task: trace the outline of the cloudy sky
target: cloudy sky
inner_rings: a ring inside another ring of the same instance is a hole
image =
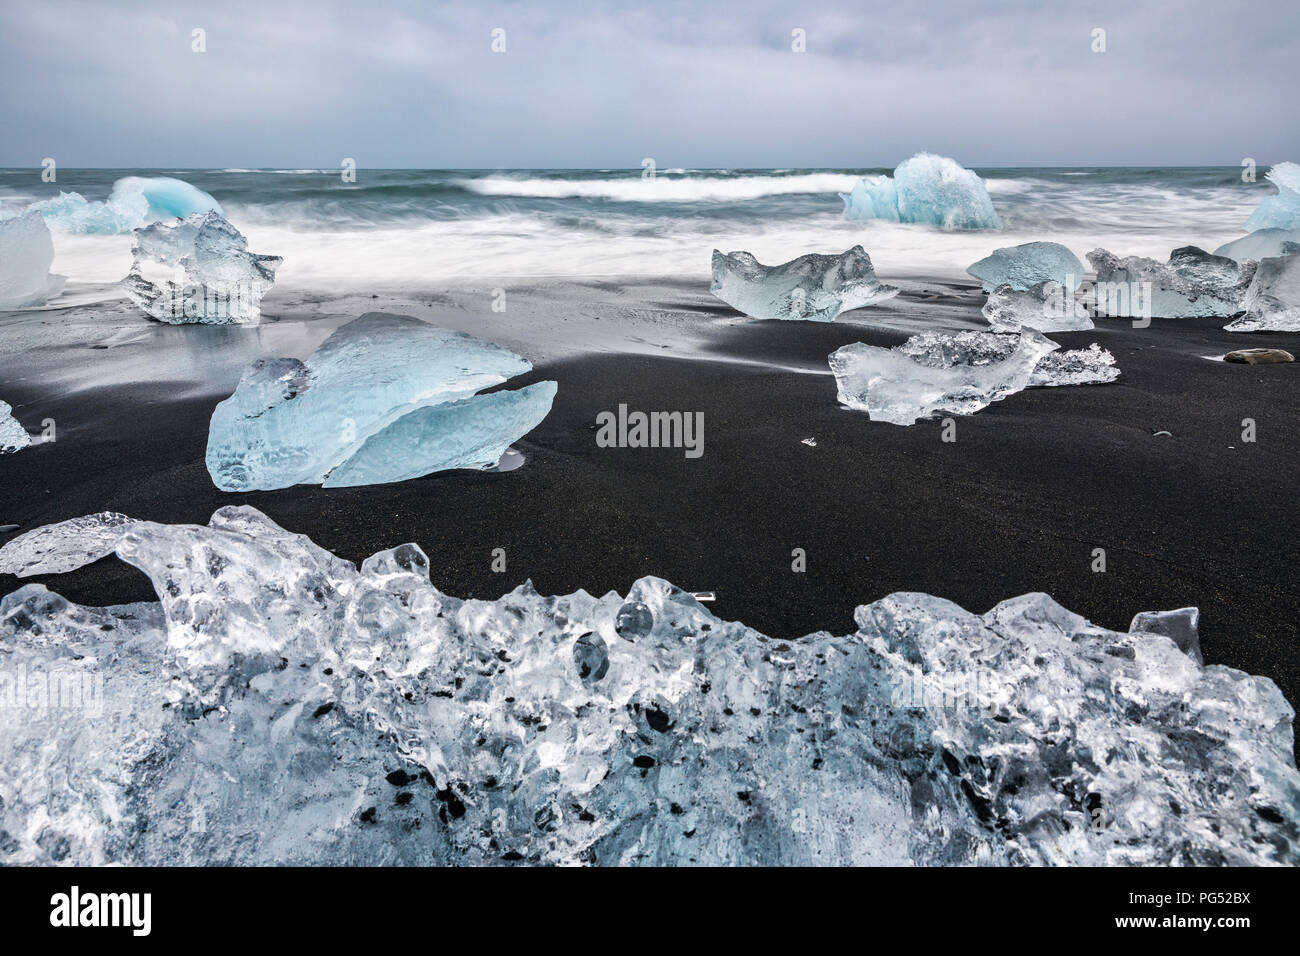
[[[637,167],[650,156],[662,167],[885,167],[923,148],[953,156],[966,165],[1235,165],[1248,156],[1263,164],[1300,157],[1300,5],[1276,0],[1044,3],[1027,0],[925,2],[665,2],[439,3],[387,0],[192,3],[54,0],[0,5],[0,166],[36,166],[47,155],[65,167],[337,167],[344,156],[364,167]],[[505,30],[505,53],[492,52],[492,32]],[[203,29],[207,52],[192,52],[194,29]],[[791,50],[796,28],[806,35],[806,53]],[[1092,52],[1097,28],[1105,30],[1105,53]]]

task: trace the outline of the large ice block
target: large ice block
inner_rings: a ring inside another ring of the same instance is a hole
[[[397,481],[445,469],[494,466],[509,443],[533,429],[549,413],[556,383],[542,382],[517,391],[475,394],[530,370],[530,362],[502,347],[464,333],[441,329],[407,316],[370,312],[336,329],[305,363],[292,358],[254,362],[244,374],[234,394],[216,407],[210,425],[206,462],[215,485],[226,491],[281,488],[303,483],[337,486]]]
[[[711,293],[748,316],[761,319],[801,319],[831,321],[842,312],[880,302],[896,295],[899,289],[879,283],[867,252],[859,244],[839,255],[808,254],[777,266],[764,266],[750,253],[741,251],[724,254],[715,249],[712,258]]]
[[[1086,309],[1068,288],[1053,281],[1046,281],[1022,291],[1014,289],[1009,285],[999,286],[990,292],[982,309],[982,314],[994,332],[1017,332],[1026,326],[1043,332],[1089,330],[1095,326]]]
[[[1283,162],[1275,165],[1265,174],[1267,179],[1277,187],[1278,193],[1265,197],[1246,223],[1245,228],[1250,232],[1267,228],[1277,228],[1291,230],[1300,229],[1300,165],[1293,162]]]
[[[78,192],[62,192],[56,197],[36,203],[32,207],[42,213],[51,227],[60,232],[94,234],[126,233],[152,222],[183,218],[212,211],[222,214],[222,207],[212,196],[185,181],[168,177],[126,177],[116,181],[108,199],[102,202],[87,200]]]
[[[836,380],[839,401],[850,408],[868,412],[872,419],[906,426],[940,412],[968,415],[1027,387],[1036,366],[1045,354],[1060,347],[1037,331],[1029,328],[1019,334],[1006,336],[983,332],[931,332],[912,336],[904,344],[892,349],[852,342],[830,354],[829,363]]]
[[[246,506],[220,509],[207,527],[127,522],[115,553],[151,578],[158,601],[90,609],[32,583],[0,599],[0,640],[7,674],[23,674],[23,705],[0,709],[0,864],[255,865],[461,864],[716,865],[1290,865],[1300,864],[1300,779],[1292,753],[1293,710],[1271,680],[1195,661],[1159,621],[1140,620],[1128,634],[1097,627],[1042,594],[1023,594],[979,615],[925,593],[896,593],[856,609],[854,631],[778,642],[741,624],[721,620],[667,580],[644,577],[625,594],[542,596],[527,584],[494,601],[456,599],[431,584],[429,558],[413,543],[377,553],[356,568]],[[46,545],[65,538],[67,556],[96,554],[102,523],[45,529]],[[24,539],[0,547],[0,571],[25,570],[10,559]],[[94,547],[77,540],[89,526]]]
[[[1149,316],[1168,318],[1230,316],[1237,312],[1255,269],[1253,262],[1239,263],[1233,259],[1208,253],[1193,245],[1174,249],[1167,265],[1145,257],[1118,257],[1104,249],[1093,250],[1087,257],[1098,275],[1093,296],[1097,314],[1119,317],[1140,317],[1149,305]]]
[[[1215,255],[1228,257],[1242,262],[1248,259],[1257,260],[1300,252],[1300,229],[1264,228],[1221,246],[1215,250]]]
[[[896,222],[929,224],[946,229],[999,229],[1002,225],[981,178],[952,159],[928,153],[919,153],[898,165],[892,177],[865,177],[847,194],[839,194],[845,205],[844,217],[851,220],[883,219]]]
[[[1300,332],[1300,253],[1260,260],[1251,283],[1240,304],[1246,313],[1224,327],[1226,330],[1235,332],[1276,331]]]
[[[40,213],[30,210],[21,215],[0,221],[0,310],[13,310],[41,305],[61,291],[65,281],[65,277],[48,272],[55,256],[51,234]]]
[[[12,415],[12,407],[0,399],[0,454],[11,453],[27,447],[31,444],[30,436],[26,430]]]
[[[246,238],[218,212],[207,212],[169,223],[159,222],[136,230],[131,271],[121,282],[125,291],[149,316],[168,324],[248,324],[260,320],[260,300],[275,282],[275,271],[282,263],[281,257],[248,253]]]
[[[968,267],[966,271],[983,282],[984,292],[991,292],[999,286],[1006,285],[1017,291],[1025,291],[1048,281],[1064,286],[1072,293],[1083,279],[1085,269],[1079,259],[1066,246],[1053,242],[1037,241],[1014,246],[995,249],[993,253]]]

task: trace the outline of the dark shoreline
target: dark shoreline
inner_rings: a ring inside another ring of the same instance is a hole
[[[173,399],[172,385],[122,385],[42,399],[37,382],[14,380],[3,395],[31,430],[47,415],[59,422],[59,441],[0,458],[0,523],[19,523],[22,529],[106,509],[156,521],[202,523],[221,505],[250,503],[286,527],[353,561],[409,540],[429,553],[434,584],[457,597],[496,598],[529,578],[541,593],[624,591],[643,574],[660,575],[687,589],[717,591],[713,612],[785,639],[816,631],[851,632],[853,608],[898,590],[928,591],[977,612],[1026,591],[1042,591],[1098,624],[1123,630],[1137,611],[1198,605],[1205,659],[1273,678],[1292,702],[1300,700],[1300,590],[1294,586],[1300,527],[1292,497],[1300,475],[1300,365],[1236,366],[1204,359],[1232,348],[1294,345],[1285,334],[1236,335],[1220,331],[1224,320],[1158,320],[1147,330],[1104,319],[1094,332],[1052,334],[1067,349],[1099,341],[1114,352],[1123,375],[1111,386],[1025,391],[957,423],[957,442],[942,443],[937,420],[902,429],[838,407],[831,376],[774,370],[761,362],[815,368],[836,347],[855,340],[895,345],[905,334],[846,323],[758,323],[721,329],[711,348],[727,362],[608,353],[542,364],[510,387],[553,377],[560,388],[552,414],[519,445],[529,462],[510,474],[453,473],[386,486],[225,494],[213,487],[203,462],[208,418],[218,397]],[[595,445],[595,415],[624,403],[633,409],[705,412],[705,455],[689,461],[680,449],[603,449]],[[110,557],[71,574],[33,578],[72,600],[97,606],[154,598],[142,574]],[[1241,420],[1256,419],[1258,442],[1241,442]],[[1092,573],[1092,550],[1106,548],[1108,571]],[[791,571],[793,548],[807,550],[807,573]],[[492,549],[507,552],[507,573],[491,572]],[[0,595],[25,582],[0,575]]]

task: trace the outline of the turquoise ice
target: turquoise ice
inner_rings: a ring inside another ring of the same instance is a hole
[[[1277,194],[1265,197],[1246,223],[1246,229],[1251,232],[1267,228],[1295,229],[1300,228],[1300,165],[1292,162],[1284,162],[1274,165],[1265,177],[1277,187]]]
[[[952,159],[928,153],[919,153],[897,166],[892,179],[886,176],[864,178],[847,194],[839,194],[845,205],[845,219],[856,220],[882,219],[895,222],[928,224],[947,229],[1000,229],[1001,222],[981,178]]]
[[[1215,250],[1215,255],[1228,257],[1241,262],[1249,259],[1260,260],[1266,258],[1279,256],[1300,251],[1300,225],[1295,228],[1263,228],[1250,233],[1245,236],[1227,243]]]
[[[531,370],[531,363],[503,347],[460,332],[441,329],[408,316],[370,312],[336,329],[306,362],[291,358],[257,361],[244,374],[234,394],[216,407],[210,425],[206,462],[214,483],[226,492],[282,488],[305,483],[338,486],[392,482],[453,468],[493,467],[510,444],[538,425],[550,410],[557,389],[554,382],[541,382],[516,391],[475,394]]]
[[[222,207],[212,196],[185,181],[168,177],[133,177],[116,180],[108,200],[102,202],[87,200],[77,192],[62,192],[56,197],[32,205],[44,215],[51,228],[66,233],[109,234],[125,233],[151,222],[188,217],[196,213],[223,212]]]

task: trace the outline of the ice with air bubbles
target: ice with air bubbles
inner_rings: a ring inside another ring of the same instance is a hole
[[[22,707],[0,707],[0,862],[11,864],[863,864],[1294,865],[1299,861],[1300,781],[1291,752],[1293,711],[1271,680],[1199,661],[1179,647],[1196,620],[1140,615],[1130,633],[1101,629],[1038,593],[1011,599],[980,615],[925,593],[896,593],[856,609],[854,631],[781,640],[718,618],[667,580],[643,577],[626,594],[543,596],[526,584],[494,601],[456,599],[436,588],[438,562],[410,543],[370,556],[358,569],[245,505],[220,509],[205,528],[99,515],[29,533],[0,548],[0,571],[29,575],[71,570],[107,548],[150,578],[159,600],[104,608],[82,607],[35,583],[0,599],[0,642],[8,674],[24,674]]]
[[[274,284],[276,270],[282,263],[281,257],[247,252],[247,239],[218,212],[212,211],[169,222],[160,222],[135,230],[132,267],[121,285],[131,299],[152,318],[170,324],[247,324],[259,321],[261,300]]]
[[[843,312],[880,302],[897,295],[899,289],[878,282],[869,254],[859,244],[839,255],[808,254],[776,266],[764,266],[750,253],[742,251],[726,254],[713,250],[711,293],[746,315],[756,318],[831,321]]]

